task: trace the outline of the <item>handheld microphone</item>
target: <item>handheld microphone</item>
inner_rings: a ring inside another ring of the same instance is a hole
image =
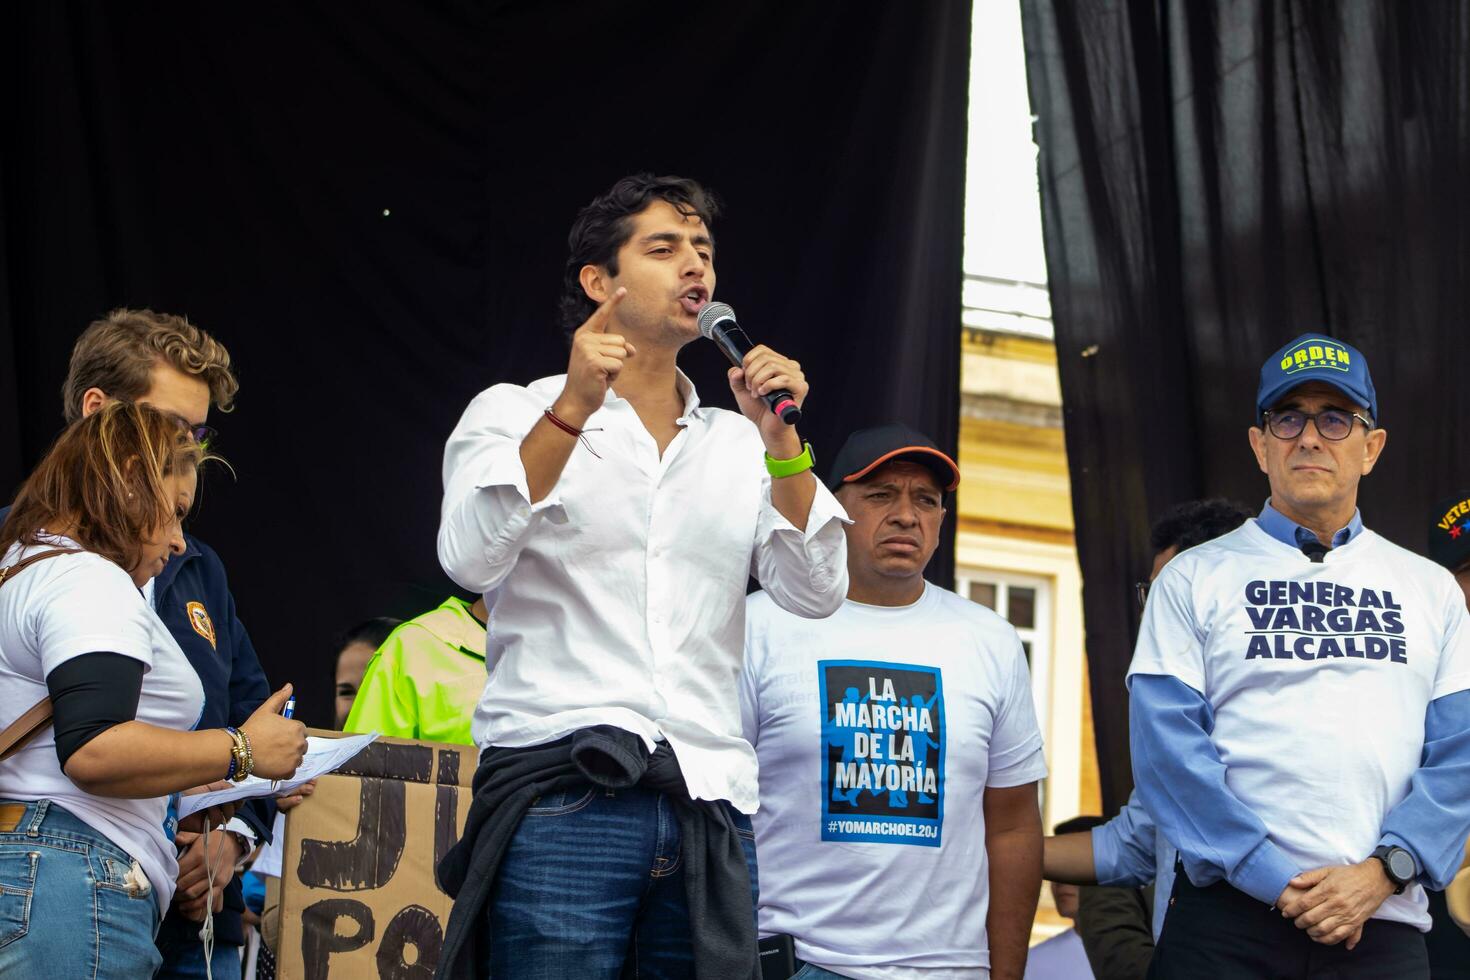
[[[755,346],[737,323],[734,311],[729,305],[721,302],[709,302],[698,313],[698,323],[701,334],[716,343],[734,366],[741,367],[745,357]],[[801,411],[790,392],[781,388],[761,396],[773,412],[787,425],[793,425],[801,419]]]

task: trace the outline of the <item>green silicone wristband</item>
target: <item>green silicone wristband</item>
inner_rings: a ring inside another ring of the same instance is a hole
[[[815,464],[813,449],[808,441],[804,446],[802,453],[794,458],[782,460],[771,457],[769,453],[765,453],[765,464],[769,474],[774,478],[781,478],[796,475],[813,468]]]

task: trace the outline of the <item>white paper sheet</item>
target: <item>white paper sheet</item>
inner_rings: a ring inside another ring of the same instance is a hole
[[[261,848],[250,870],[266,876],[281,877],[284,845],[286,814],[282,812],[277,812],[272,833],[272,840]]]
[[[378,737],[378,732],[341,738],[308,737],[308,748],[302,763],[293,776],[286,780],[268,780],[252,776],[226,789],[179,797],[179,820],[211,806],[257,797],[287,794],[309,781],[333,771],[342,766]]]

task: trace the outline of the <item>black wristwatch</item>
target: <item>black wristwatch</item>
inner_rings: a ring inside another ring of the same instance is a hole
[[[1395,886],[1394,894],[1401,894],[1407,885],[1416,878],[1416,863],[1412,855],[1405,848],[1389,845],[1380,845],[1369,855],[1382,863],[1386,875]]]

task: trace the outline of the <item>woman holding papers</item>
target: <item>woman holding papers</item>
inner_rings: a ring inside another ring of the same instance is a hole
[[[153,937],[171,899],[176,875],[174,794],[224,778],[290,777],[307,748],[303,725],[279,716],[291,688],[279,690],[238,730],[191,731],[202,710],[202,686],[180,649],[141,592],[183,546],[181,523],[192,504],[204,451],[178,419],[145,406],[114,403],[67,428],[24,485],[0,530],[0,721],[6,743],[16,721],[49,696],[54,721],[0,763],[0,975],[117,978],[148,977],[160,961]]]

